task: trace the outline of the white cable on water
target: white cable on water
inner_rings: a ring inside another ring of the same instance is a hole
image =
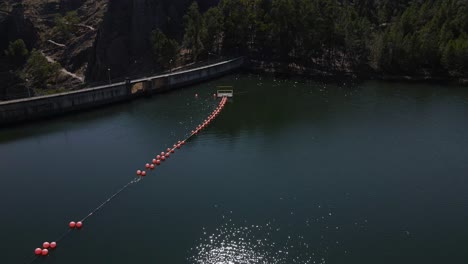
[[[79,222],[83,222],[94,214],[101,209],[114,198],[131,185],[131,184],[136,183],[143,179],[143,177],[139,177],[132,180],[126,184],[121,188],[110,196],[102,203],[81,220]],[[68,229],[67,231],[62,234],[59,238],[54,241],[58,242],[64,238],[70,233],[71,233],[72,229]],[[183,140],[181,141],[185,142],[198,133],[198,128],[197,126],[197,130],[191,133]],[[39,257],[38,255],[34,255],[34,257],[29,261],[25,263],[30,264],[36,261]],[[227,101],[227,97],[223,97],[220,102],[218,106],[218,107],[225,103]],[[176,147],[172,147],[168,153],[172,152],[170,151],[175,151]],[[147,172],[151,174],[151,170]]]

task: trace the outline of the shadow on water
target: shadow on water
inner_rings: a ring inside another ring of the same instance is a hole
[[[10,127],[4,127],[0,128],[0,142],[8,142],[8,141],[37,136],[51,133],[62,132],[69,130],[79,129],[83,125],[108,119],[131,111],[131,106],[126,109],[122,109],[122,106],[118,105],[113,105],[111,106],[103,107],[63,116],[57,116],[49,118],[31,121],[21,124],[16,124]]]
[[[277,79],[266,79],[256,76],[241,76],[240,79],[234,82],[235,95],[230,104],[229,102],[219,121],[220,125],[214,127],[217,131],[231,135],[238,135],[242,131],[253,131],[257,130],[274,131],[288,123],[292,123],[305,118],[309,119],[309,122],[314,122],[326,119],[329,113],[327,101],[313,100],[313,96],[323,96],[317,85],[305,82],[297,82]],[[328,89],[332,87],[327,87],[323,89]]]
[[[118,126],[129,126],[145,130],[148,122],[168,123],[164,125],[170,127],[190,117],[194,112],[193,108],[196,108],[195,112],[204,111],[208,107],[214,104],[214,100],[194,100],[183,95],[188,91],[178,90],[171,93],[157,94],[150,97],[142,98],[132,101],[120,103],[88,110],[78,113],[74,113],[26,123],[10,127],[0,128],[0,143],[4,142],[54,133],[84,129],[88,127],[99,126],[104,120]]]
[[[242,131],[269,131],[273,133],[278,132],[289,124],[303,122],[309,124],[320,124],[324,125],[333,121],[332,116],[338,113],[342,115],[349,115],[356,111],[356,105],[360,105],[364,108],[371,106],[377,109],[383,104],[404,104],[408,101],[413,102],[419,106],[430,105],[441,98],[448,97],[452,100],[455,92],[458,100],[468,100],[468,91],[460,87],[454,87],[450,89],[440,86],[428,86],[424,84],[412,84],[398,85],[394,83],[386,83],[375,81],[370,81],[361,83],[331,82],[320,82],[304,79],[291,80],[268,78],[252,75],[240,75],[232,79],[235,91],[235,95],[217,122],[220,123],[212,128],[219,134],[226,134],[230,136],[239,136]],[[403,111],[396,108],[395,111]]]
[[[461,100],[465,104],[468,100],[468,90],[462,87],[428,86],[424,84],[403,84],[374,81],[370,81],[359,83],[340,80],[336,82],[320,82],[304,78],[286,79],[249,74],[235,74],[201,84],[167,93],[157,94],[150,97],[104,107],[51,119],[38,121],[9,128],[0,128],[0,142],[3,142],[67,130],[79,129],[108,120],[137,128],[145,129],[147,122],[164,122],[164,126],[173,126],[192,116],[193,112],[209,112],[213,99],[210,95],[216,91],[216,87],[222,85],[232,85],[236,94],[218,119],[211,128],[215,134],[222,137],[229,136],[238,136],[244,131],[267,131],[271,133],[280,132],[279,128],[302,121],[308,124],[325,124],[333,121],[332,116],[338,112],[345,115],[356,111],[355,106],[360,105],[367,106],[372,105],[377,109],[381,104],[396,103],[400,100],[410,100],[419,105],[430,104],[434,97],[442,98],[447,97],[451,100]],[[200,93],[200,99],[194,98],[194,93]],[[197,105],[203,109],[196,109]]]

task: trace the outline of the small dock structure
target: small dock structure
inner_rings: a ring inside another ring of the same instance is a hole
[[[217,95],[218,98],[224,97],[231,98],[233,97],[233,87],[231,86],[218,86]]]

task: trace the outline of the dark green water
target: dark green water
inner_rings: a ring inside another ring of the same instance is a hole
[[[81,219],[132,178],[136,169],[141,168],[155,155],[182,138],[214,108],[216,101],[210,96],[218,85],[233,85],[237,91],[234,100],[228,104],[217,120],[144,180],[131,186],[85,222],[84,228],[65,237],[50,256],[38,259],[35,263],[219,263],[370,263],[466,263],[468,236],[468,90],[454,87],[374,82],[352,85],[335,85],[304,81],[281,81],[259,76],[233,75],[194,87],[93,111],[0,131],[0,205],[1,263],[27,263],[35,249],[45,241],[55,240],[66,230],[68,221]]]

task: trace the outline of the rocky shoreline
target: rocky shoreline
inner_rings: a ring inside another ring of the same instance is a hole
[[[435,76],[419,76],[397,75],[376,72],[370,69],[364,72],[357,72],[341,70],[324,70],[301,66],[294,64],[285,65],[284,63],[249,60],[244,64],[244,70],[254,73],[266,73],[279,76],[290,77],[298,76],[297,77],[315,78],[321,80],[328,81],[355,80],[353,81],[375,80],[379,80],[391,82],[417,82],[440,83],[454,85],[468,86],[468,77]]]

